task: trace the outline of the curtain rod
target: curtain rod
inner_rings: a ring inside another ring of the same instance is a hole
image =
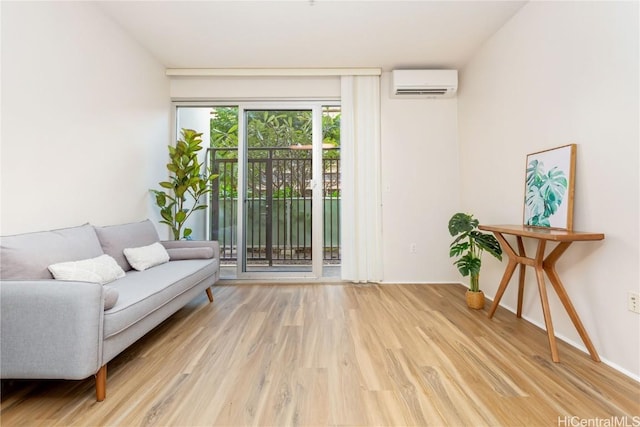
[[[366,75],[377,76],[381,75],[382,70],[379,68],[169,68],[165,70],[167,76],[205,77],[213,76],[222,77],[222,76],[239,77],[292,77],[315,76],[332,76],[355,75],[365,76]]]

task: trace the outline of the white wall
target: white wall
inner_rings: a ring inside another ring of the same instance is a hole
[[[89,222],[99,225],[141,220],[155,215],[148,190],[165,177],[166,146],[169,142],[169,85],[162,66],[92,4],[83,2],[2,2],[2,135],[1,234],[8,234],[75,225]]]
[[[316,98],[327,99],[338,99],[340,95],[340,79],[334,76],[304,77],[171,77],[170,95],[173,100],[229,100],[234,101],[243,100],[302,99],[307,100]]]
[[[382,184],[383,222],[384,281],[391,283],[409,282],[413,283],[454,282],[461,280],[448,256],[448,248],[451,240],[447,228],[449,218],[460,207],[460,185],[458,157],[457,122],[457,99],[418,99],[390,98],[390,72],[382,75],[381,104]],[[415,243],[415,253],[410,250]]]
[[[595,346],[604,360],[637,378],[640,374],[640,315],[627,311],[627,291],[639,290],[639,146],[639,65],[638,2],[530,2],[481,48],[463,71],[458,99],[463,207],[486,223],[522,223],[525,155],[529,153],[570,143],[577,143],[576,185],[573,229],[606,233],[604,242],[575,243],[558,263],[558,272]],[[582,342],[554,293],[550,290],[553,319],[557,334],[581,346]],[[529,271],[524,306],[524,316],[539,324],[543,322],[533,271]],[[491,259],[483,268],[481,285],[489,296],[494,295],[504,267]],[[516,304],[517,287],[512,282],[503,299],[503,304],[513,310]]]

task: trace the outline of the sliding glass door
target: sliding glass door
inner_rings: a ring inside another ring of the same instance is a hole
[[[322,188],[317,185],[321,180],[322,171],[321,167],[322,149],[322,110],[320,105],[280,104],[276,107],[268,105],[240,105],[239,158],[241,182],[240,209],[238,277],[320,277],[322,273],[322,202]]]

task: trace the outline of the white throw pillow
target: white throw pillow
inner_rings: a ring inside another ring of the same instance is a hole
[[[143,271],[154,266],[168,262],[170,258],[166,250],[162,244],[157,242],[150,245],[136,248],[125,248],[123,251],[126,258],[130,265],[136,270]]]
[[[48,266],[48,268],[56,280],[80,281],[103,284],[109,283],[126,275],[123,270],[111,256],[105,254],[94,258],[84,260],[59,263]]]

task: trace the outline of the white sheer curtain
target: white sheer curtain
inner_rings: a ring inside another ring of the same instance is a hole
[[[341,76],[341,83],[341,205],[341,213],[342,279],[355,282],[379,282],[383,279],[382,259],[381,183],[380,172],[380,76]]]

